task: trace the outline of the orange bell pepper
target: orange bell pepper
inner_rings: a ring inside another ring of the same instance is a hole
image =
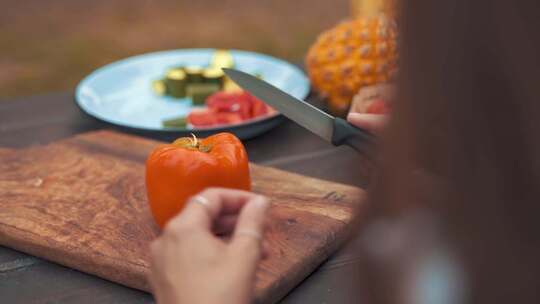
[[[245,190],[250,190],[251,185],[247,154],[240,140],[231,133],[221,133],[202,139],[184,137],[178,139],[171,144],[167,144],[157,147],[149,156],[146,162],[146,184],[148,200],[153,217],[159,226],[163,228],[169,219],[173,217],[181,211],[189,198],[208,187],[221,187]]]

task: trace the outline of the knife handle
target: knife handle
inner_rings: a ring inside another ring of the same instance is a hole
[[[342,145],[347,145],[351,147],[360,153],[364,154],[370,158],[373,158],[374,149],[376,140],[375,141],[375,136],[363,129],[358,128],[352,125],[345,120],[340,118],[336,117],[334,121],[334,127],[332,137],[332,144],[337,146]]]

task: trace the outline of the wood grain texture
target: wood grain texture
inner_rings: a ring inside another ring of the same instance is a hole
[[[38,146],[20,150],[0,150],[0,243],[7,246],[134,288],[149,291],[146,275],[148,268],[148,244],[159,232],[149,213],[144,185],[144,161],[149,152],[158,142],[108,131],[99,131],[80,135],[44,146]],[[270,257],[261,263],[257,273],[256,288],[256,302],[271,303],[277,301],[313,270],[346,240],[352,224],[361,214],[360,202],[364,192],[358,188],[324,181],[256,165],[251,165],[254,192],[269,196],[273,204],[270,214],[267,236],[270,246]]]

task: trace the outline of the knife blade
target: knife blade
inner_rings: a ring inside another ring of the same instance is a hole
[[[224,73],[242,88],[268,104],[293,121],[315,134],[337,146],[345,144],[362,153],[371,157],[373,152],[372,149],[375,143],[375,137],[365,130],[355,127],[343,119],[334,117],[306,102],[296,98],[268,83],[247,73],[235,69],[223,68]]]

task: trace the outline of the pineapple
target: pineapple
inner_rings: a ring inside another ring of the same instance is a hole
[[[321,34],[308,52],[306,59],[306,67],[313,86],[320,94],[327,98],[330,110],[337,115],[343,115],[347,113],[353,97],[362,87],[376,84],[389,82],[396,72],[397,64],[397,31],[396,24],[390,14],[370,12],[352,19],[342,22],[333,28]]]
[[[384,13],[390,16],[395,16],[399,3],[397,0],[350,0],[351,8],[351,14],[353,18],[359,17],[363,17],[375,15],[380,13]]]

